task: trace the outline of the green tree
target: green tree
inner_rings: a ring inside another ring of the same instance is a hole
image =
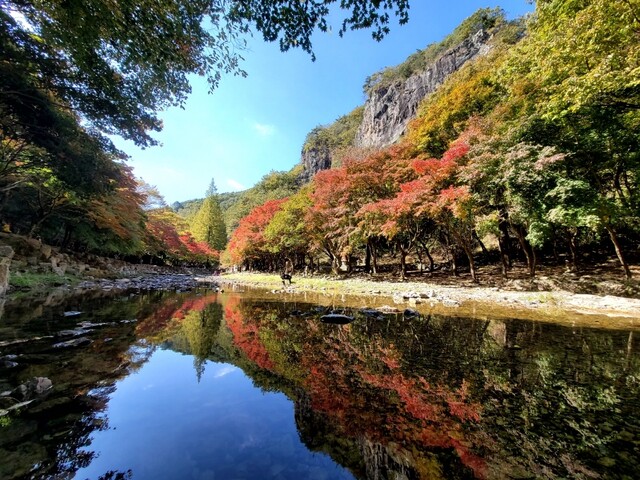
[[[227,241],[226,228],[224,220],[217,197],[217,190],[213,178],[207,191],[207,195],[201,207],[191,221],[191,227],[194,237],[199,241],[203,241],[210,245],[215,250],[222,251],[226,246]]]
[[[298,179],[301,167],[297,166],[288,172],[280,172],[272,171],[267,174],[253,187],[238,194],[231,202],[227,203],[227,207],[224,211],[224,217],[229,237],[238,226],[242,218],[246,217],[252,210],[270,200],[280,199],[285,198],[295,193],[299,190]]]
[[[307,230],[308,226],[305,217],[307,212],[312,205],[310,197],[310,186],[306,186],[297,193],[290,197],[275,214],[265,229],[264,235],[268,243],[268,249],[273,253],[279,254],[283,257],[288,257],[296,259],[296,264],[303,263],[310,248],[310,242]]]
[[[68,2],[35,0],[7,0],[0,3],[0,11],[3,73],[2,104],[25,103],[36,109],[39,102],[24,89],[7,88],[6,80],[20,71],[31,72],[30,81],[37,89],[49,91],[101,131],[123,135],[141,145],[155,144],[148,132],[160,130],[161,123],[155,114],[170,105],[182,105],[190,91],[188,77],[192,74],[205,75],[214,89],[224,73],[245,75],[240,66],[245,37],[253,26],[268,41],[278,40],[283,51],[297,46],[313,55],[311,36],[315,30],[329,30],[327,19],[335,0],[296,2],[281,0],[159,0],[124,0],[120,1],[94,0]],[[408,0],[384,1],[367,0],[355,2],[341,2],[339,7],[347,12],[339,34],[349,29],[372,28],[374,38],[379,41],[389,30],[390,11],[395,11],[401,24],[408,20]],[[23,125],[28,126],[28,117],[22,117]]]
[[[530,25],[529,36],[521,42],[499,73],[509,92],[507,113],[510,126],[516,131],[515,141],[554,147],[566,157],[554,167],[554,176],[562,175],[563,181],[554,180],[549,187],[558,189],[546,199],[572,203],[569,210],[557,204],[553,213],[553,221],[565,223],[570,232],[580,227],[598,228],[607,232],[628,279],[631,275],[620,238],[621,231],[639,230],[640,192],[637,181],[640,176],[640,139],[637,134],[640,116],[640,44],[637,40],[640,33],[640,7],[636,1],[585,0],[579,1],[544,0],[538,3],[535,21]],[[591,190],[592,195],[581,194],[586,189]],[[592,222],[594,214],[599,222]]]

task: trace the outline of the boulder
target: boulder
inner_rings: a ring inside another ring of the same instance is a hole
[[[44,261],[49,260],[52,254],[52,247],[48,245],[44,244],[43,243],[40,247],[41,256]]]
[[[16,388],[10,393],[10,397],[17,399],[23,402],[34,399],[47,393],[52,389],[52,384],[51,380],[45,377],[34,377]]]

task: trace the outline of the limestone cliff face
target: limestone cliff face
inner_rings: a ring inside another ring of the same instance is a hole
[[[299,177],[300,184],[304,184],[310,182],[314,175],[319,171],[331,168],[332,162],[332,154],[331,150],[328,146],[322,145],[321,146],[312,148],[304,149],[301,154],[301,163],[303,167],[302,171]]]
[[[410,120],[416,116],[417,110],[422,100],[437,89],[450,75],[459,69],[468,61],[489,51],[488,41],[491,36],[484,30],[479,30],[456,46],[448,50],[424,70],[409,77],[408,79],[374,89],[357,118],[357,123],[353,124],[355,139],[349,141],[350,145],[365,148],[381,148],[394,143],[403,135]],[[328,135],[315,143],[313,147],[303,149],[301,156],[302,172],[299,178],[301,184],[309,182],[318,171],[331,168],[334,152],[332,135],[341,131],[340,118],[335,124],[323,128]]]
[[[396,142],[405,132],[408,122],[416,115],[419,104],[428,95],[433,92],[445,81],[448,76],[460,68],[468,61],[479,55],[486,53],[490,48],[487,44],[490,36],[485,30],[479,30],[460,44],[446,52],[425,70],[410,77],[404,81],[398,81],[392,85],[378,88],[373,91],[365,105],[363,120],[356,135],[355,145],[359,147],[381,148]]]

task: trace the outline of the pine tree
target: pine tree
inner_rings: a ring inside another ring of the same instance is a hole
[[[197,240],[206,242],[214,249],[220,251],[225,249],[227,241],[226,228],[219,202],[215,182],[213,178],[207,190],[207,195],[201,207],[194,217],[191,223],[191,227],[192,233]]]

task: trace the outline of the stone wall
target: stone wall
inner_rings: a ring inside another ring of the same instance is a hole
[[[8,288],[9,272],[50,273],[61,276],[70,275],[84,277],[103,278],[156,273],[158,268],[152,265],[127,263],[121,260],[89,254],[71,254],[63,252],[59,249],[43,243],[37,239],[6,233],[0,233],[0,295],[4,294]]]

